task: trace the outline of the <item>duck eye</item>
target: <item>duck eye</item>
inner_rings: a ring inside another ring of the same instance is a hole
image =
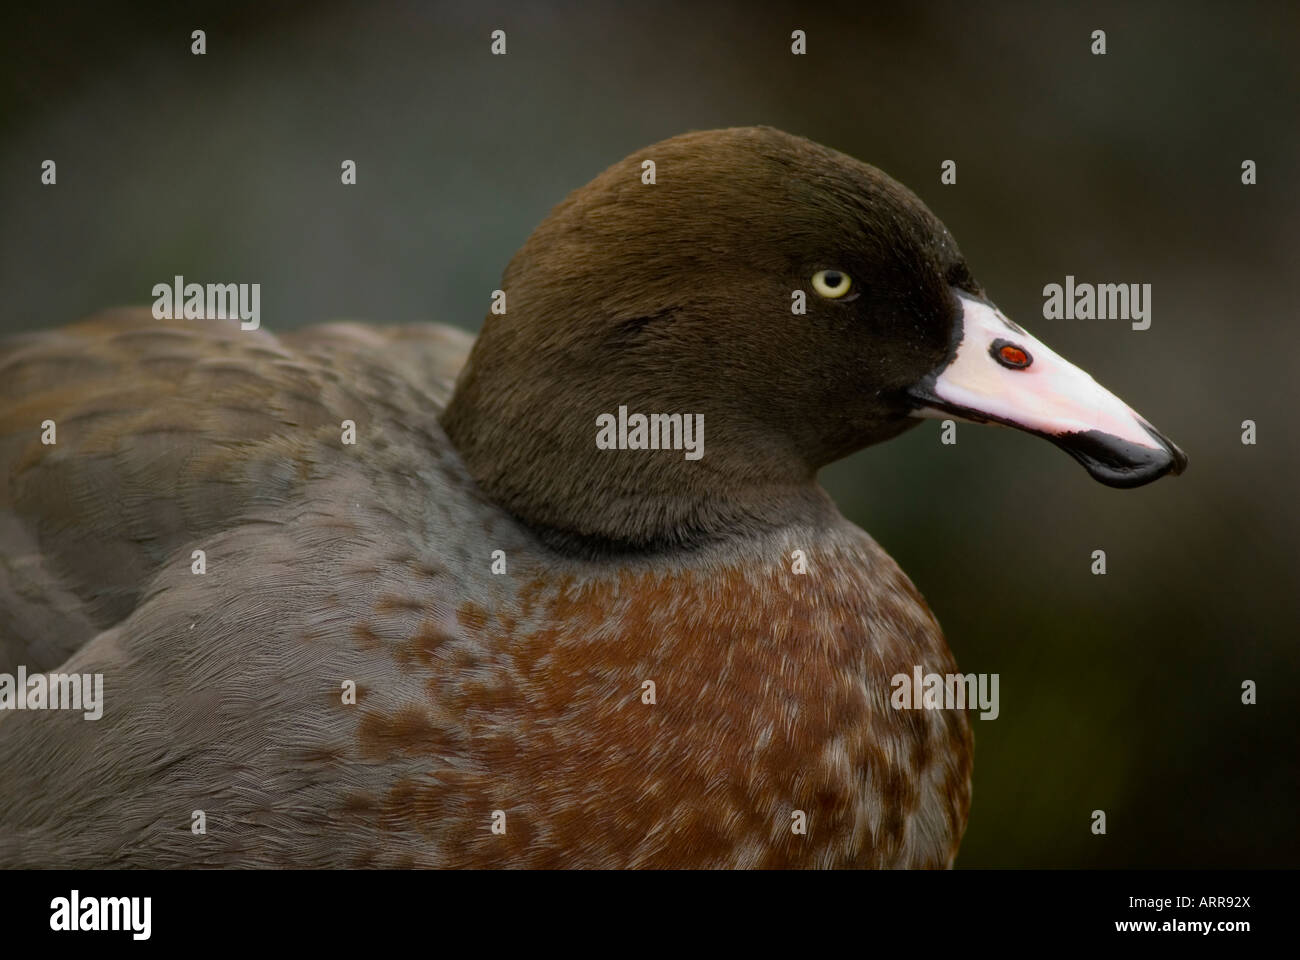
[[[831,299],[840,298],[847,294],[851,286],[851,278],[845,273],[838,270],[821,270],[813,275],[812,280],[813,288],[820,296]]]
[[[1031,355],[1022,348],[1009,341],[998,339],[993,342],[990,347],[990,354],[1003,366],[1014,369],[1025,369],[1033,362]]]

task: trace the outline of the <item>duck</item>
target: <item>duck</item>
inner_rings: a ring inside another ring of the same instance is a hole
[[[957,672],[941,628],[914,584],[869,535],[845,518],[816,480],[821,467],[936,418],[1011,426],[1061,446],[1101,484],[1131,488],[1183,470],[1187,456],[1121,400],[1003,314],[978,284],[948,230],[914,193],[872,165],[773,127],[740,127],[676,135],[619,161],[558,204],[506,265],[499,300],[475,338],[451,325],[331,323],[278,333],[216,319],[156,320],[147,308],[112,309],[71,326],[9,338],[0,349],[0,679],[0,854],[5,867],[593,868],[951,868],[969,817],[973,742],[966,709],[897,709],[891,678]],[[103,679],[101,716],[69,709],[20,709],[18,671]],[[673,416],[699,427],[698,457],[684,455]],[[598,442],[621,413],[622,443]],[[648,443],[643,419],[656,417],[663,443]]]

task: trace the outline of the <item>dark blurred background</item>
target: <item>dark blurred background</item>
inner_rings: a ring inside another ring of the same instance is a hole
[[[990,295],[1007,314],[1118,393],[1190,453],[1187,475],[1128,492],[1103,488],[1052,446],[1006,430],[959,425],[957,446],[941,446],[935,421],[829,469],[823,478],[845,513],[890,551],[931,602],[963,670],[1001,674],[1001,718],[977,721],[974,806],[958,866],[1295,866],[1300,863],[1296,540],[1297,258],[1300,229],[1300,6],[1292,4],[1128,4],[870,5],[433,3],[221,3],[64,10],[51,3],[0,14],[0,332],[56,327],[110,305],[151,303],[151,285],[179,274],[201,281],[260,281],[263,323],[274,331],[341,317],[388,323],[434,319],[476,330],[506,260],[555,202],[627,153],[686,130],[764,122],[809,137],[878,165],[914,189],[949,226]],[[1124,320],[1042,320],[1042,287],[1069,274],[1081,281],[1152,283],[1153,326],[1135,333]],[[507,30],[508,56],[489,56],[489,33]],[[358,186],[339,186],[341,160],[358,162]],[[58,186],[40,186],[42,160],[57,160]],[[1107,30],[1107,56],[1089,54],[1091,30]],[[792,29],[807,31],[808,55],[789,54]],[[207,56],[191,56],[191,30],[207,30]],[[1108,575],[1090,575],[1090,553],[1107,551]],[[940,185],[940,163],[958,161],[957,185]],[[1259,705],[1241,706],[1241,683],[1257,681]],[[1107,811],[1108,835],[1090,833],[1091,810]],[[1258,445],[1241,445],[1242,420],[1258,422]],[[1240,184],[1244,159],[1257,161],[1259,185]]]

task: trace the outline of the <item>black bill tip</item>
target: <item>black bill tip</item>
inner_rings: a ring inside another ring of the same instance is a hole
[[[1167,474],[1178,475],[1184,471],[1188,462],[1186,454],[1170,440],[1143,421],[1142,426],[1157,444],[1153,447],[1139,444],[1096,430],[1045,436],[1072,456],[1098,481],[1111,487],[1130,488],[1145,485]]]

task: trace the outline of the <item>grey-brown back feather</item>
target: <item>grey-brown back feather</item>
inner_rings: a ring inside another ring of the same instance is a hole
[[[401,429],[414,411],[428,410],[427,430],[446,399],[473,338],[459,330],[432,324],[382,329],[352,324],[329,324],[277,337],[265,331],[242,331],[234,321],[157,321],[146,310],[116,310],[56,332],[26,335],[0,345],[0,598],[0,672],[22,663],[32,670],[53,668],[87,640],[131,614],[152,577],[186,545],[301,499],[306,485],[355,457],[339,441],[341,420],[353,419],[361,429]],[[54,420],[57,443],[41,444],[41,423]]]

